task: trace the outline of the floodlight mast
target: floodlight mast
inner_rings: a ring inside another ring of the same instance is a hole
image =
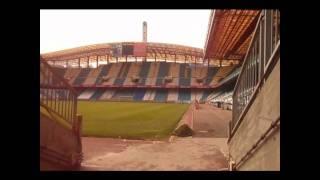
[[[145,42],[146,44],[147,40],[147,23],[145,20],[143,23],[143,42]]]

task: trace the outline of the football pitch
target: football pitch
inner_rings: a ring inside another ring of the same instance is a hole
[[[160,139],[168,137],[174,129],[188,107],[188,104],[155,103],[135,102],[116,102],[94,101],[78,101],[78,114],[83,115],[82,130],[83,136],[100,137],[110,137],[134,139]]]

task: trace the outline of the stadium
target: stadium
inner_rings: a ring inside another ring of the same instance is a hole
[[[78,47],[40,54],[40,170],[190,170],[203,171],[280,170],[280,10],[247,10],[233,9],[227,10],[217,9],[211,10],[208,22],[206,39],[202,49],[184,45],[148,41],[148,22],[142,22],[142,41],[109,42]]]

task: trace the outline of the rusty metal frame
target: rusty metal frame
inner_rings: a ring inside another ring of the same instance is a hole
[[[249,30],[253,28],[255,25],[254,21],[261,11],[257,10],[236,10],[213,10],[210,17],[204,55],[204,58],[208,59],[225,60],[242,60],[245,54],[248,47],[250,35]]]
[[[87,58],[93,56],[107,56],[114,57],[110,53],[111,47],[116,44],[126,44],[128,43],[133,44],[137,42],[120,42],[118,43],[109,43],[92,45],[69,49],[64,50],[55,52],[42,54],[43,58],[48,61],[66,61],[76,59]],[[147,42],[147,57],[145,58],[153,59],[155,58],[154,53],[157,53],[157,58],[166,59],[171,55],[177,55],[190,56],[199,57],[197,58],[203,57],[203,49],[199,48],[192,47],[174,44],[161,43]],[[179,58],[181,57],[176,56],[176,62],[184,62],[184,58]]]
[[[45,108],[63,118],[67,122],[72,125],[76,118],[76,114],[77,114],[76,110],[77,98],[77,93],[74,89],[66,80],[56,73],[50,65],[40,56],[40,95],[42,90],[46,94],[44,97],[40,96],[40,105]],[[60,94],[62,90],[66,92],[63,92],[62,101],[57,96],[57,89]],[[73,103],[73,107],[71,110],[68,104]]]

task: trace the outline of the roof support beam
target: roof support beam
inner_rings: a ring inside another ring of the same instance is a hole
[[[237,42],[235,44],[232,49],[228,52],[226,54],[224,58],[224,59],[228,59],[231,54],[235,53],[238,48],[242,45],[253,32],[260,17],[258,14],[254,19],[249,26],[241,36]]]

